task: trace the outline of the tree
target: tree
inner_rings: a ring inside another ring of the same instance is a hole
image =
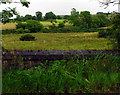
[[[56,19],[56,15],[52,12],[47,12],[49,13],[46,13],[44,18],[47,19]]]
[[[98,0],[99,2],[102,6],[103,7],[104,5],[106,9],[112,2],[113,6],[117,4],[118,4],[118,11],[120,14],[120,0],[101,0],[103,1],[99,0]]]
[[[34,16],[33,15],[32,20],[37,20],[37,18],[38,17]]]
[[[6,23],[10,21],[8,20],[12,17],[14,16],[12,15],[17,15],[16,9],[14,7],[12,10],[9,6],[9,9],[2,10],[2,14],[1,12],[2,16],[1,15],[0,20],[2,23]]]
[[[23,6],[28,7],[29,7],[30,2],[29,2],[26,0],[20,0],[20,2],[18,2],[11,0],[0,0],[0,4],[5,4],[10,3],[8,4],[13,3],[21,3]]]
[[[92,16],[92,27],[105,27],[110,25],[110,21],[105,14],[98,14],[94,16]]]
[[[62,17],[58,15],[58,16],[55,17],[58,19],[62,19]]]
[[[86,23],[87,26],[88,24],[88,28],[91,28],[92,19],[91,15],[89,11],[82,11],[80,14],[80,18],[82,18],[82,20],[85,24]]]
[[[64,18],[65,19],[69,19],[70,17],[70,15],[64,15],[63,19]]]
[[[33,18],[32,15],[27,14],[27,16],[26,14],[24,18],[25,22],[27,20],[29,20]]]
[[[38,11],[36,13],[37,20],[41,20],[42,18],[42,12]]]
[[[105,8],[106,8],[112,3],[115,5],[115,4],[118,4],[118,14],[115,14],[112,16],[112,19],[111,19],[112,20],[112,23],[113,25],[112,25],[112,31],[114,32],[112,34],[111,36],[112,36],[112,38],[114,38],[116,40],[116,42],[112,42],[113,46],[114,46],[114,49],[120,49],[120,0],[105,0],[101,2],[99,1],[103,6],[107,6]],[[116,42],[118,42],[116,43]]]
[[[74,24],[72,25],[75,26],[79,26],[80,25],[79,12],[75,10],[77,9],[73,8],[72,9],[71,14],[69,18],[70,19],[70,23]]]
[[[77,9],[73,8],[72,7],[71,16],[74,17],[78,17],[79,16],[79,12],[75,10]]]
[[[9,22],[9,19],[15,15],[19,14],[16,12],[16,8],[11,9],[10,7],[7,9],[2,10],[2,13],[0,13],[1,17],[0,15],[0,21],[5,24],[5,23]],[[29,2],[25,0],[20,0],[20,2],[13,2],[13,0],[0,0],[0,4],[5,4],[10,3],[8,4],[15,3],[20,3],[24,6],[28,8],[30,3],[31,2]]]

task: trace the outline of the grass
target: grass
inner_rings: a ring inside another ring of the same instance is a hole
[[[98,32],[93,32],[95,33],[31,33],[31,35],[32,35],[37,39],[34,41],[20,41],[19,38],[23,35],[25,34],[12,34],[3,35],[2,38],[2,44],[5,49],[27,50],[100,50],[111,49],[113,48],[109,45],[106,45],[110,42],[107,39],[103,38],[98,38]],[[24,33],[26,34],[28,33]]]
[[[116,56],[108,55],[106,56],[96,56],[95,58],[89,59],[85,58],[81,60],[80,60],[77,58],[72,58],[67,61],[63,59],[58,61],[59,60],[49,62],[49,63],[46,60],[46,64],[41,63],[40,66],[36,67],[33,67],[27,70],[19,70],[21,69],[15,70],[11,69],[11,71],[5,72],[7,71],[6,69],[2,71],[5,71],[2,77],[2,83],[3,83],[2,87],[3,93],[24,93],[22,94],[29,93],[43,93],[41,94],[48,93],[76,93],[74,94],[81,93],[119,93],[120,76],[119,78],[120,73],[119,70],[120,66],[119,61],[120,63],[120,56]]]

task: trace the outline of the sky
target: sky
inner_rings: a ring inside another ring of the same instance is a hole
[[[27,0],[31,2],[30,3],[29,8],[24,7],[20,4],[4,4],[0,5],[0,12],[3,8],[4,9],[8,7],[12,7],[11,8],[17,7],[16,8],[18,12],[21,16],[25,16],[27,14],[33,15],[34,17],[35,13],[35,12],[39,11],[43,13],[43,17],[47,12],[49,12],[51,11],[57,15],[70,15],[71,9],[74,8],[78,11],[80,12],[83,11],[90,11],[91,14],[96,14],[98,12],[107,12],[118,11],[118,5],[112,6],[114,5],[110,5],[107,9],[104,9],[104,7],[100,7],[100,5],[98,1],[96,0]]]

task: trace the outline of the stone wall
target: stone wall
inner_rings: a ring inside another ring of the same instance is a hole
[[[107,55],[105,54],[110,55],[110,54],[115,55],[120,55],[120,50],[3,50],[2,53],[2,63],[3,67],[7,67],[8,69],[11,65],[15,65],[19,67],[23,65],[27,68],[28,66],[28,68],[32,66],[37,66],[41,64],[39,63],[44,63],[47,59],[48,61],[59,60],[66,59],[66,60],[70,58],[70,57],[79,56],[79,58],[88,57],[92,57],[98,55],[104,55],[102,54]]]

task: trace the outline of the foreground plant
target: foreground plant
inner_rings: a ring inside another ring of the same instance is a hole
[[[3,93],[33,93],[31,92],[38,93],[107,93],[105,92],[112,93],[118,93],[119,89],[120,79],[119,75],[120,75],[119,69],[120,67],[119,61],[120,63],[120,57],[118,56],[96,56],[95,58],[91,59],[83,58],[85,59],[79,60],[79,58],[72,58],[69,60],[63,60],[57,61],[59,60],[48,62],[46,60],[46,64],[41,63],[40,66],[36,67],[33,67],[27,70],[22,70],[24,71],[18,70],[16,71],[14,70],[7,73],[3,74]]]

